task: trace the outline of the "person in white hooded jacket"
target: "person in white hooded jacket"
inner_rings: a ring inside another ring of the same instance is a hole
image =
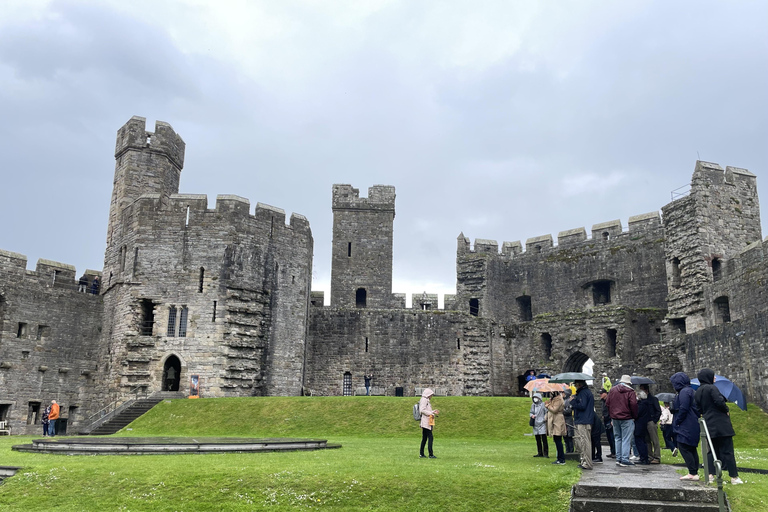
[[[426,458],[424,450],[426,443],[428,447],[429,458],[436,458],[433,452],[433,429],[435,417],[439,414],[439,410],[431,408],[430,400],[434,393],[434,391],[428,388],[423,391],[419,404],[419,409],[421,416],[420,426],[422,430],[422,439],[420,447],[420,458]]]

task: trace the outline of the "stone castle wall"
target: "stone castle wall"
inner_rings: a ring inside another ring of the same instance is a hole
[[[90,412],[102,391],[94,379],[104,368],[97,356],[102,322],[102,300],[97,294],[79,293],[74,266],[40,259],[34,272],[26,270],[27,258],[19,254],[0,251],[0,407],[14,434],[42,434],[40,422],[44,408],[54,399],[60,404],[62,415],[73,428]],[[91,270],[91,279],[97,274]]]

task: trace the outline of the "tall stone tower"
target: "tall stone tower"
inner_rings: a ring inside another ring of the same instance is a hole
[[[690,194],[663,207],[668,294],[667,299],[669,320],[682,332],[692,333],[718,323],[729,316],[727,297],[722,297],[718,304],[707,304],[704,291],[706,286],[719,280],[728,260],[752,243],[762,239],[758,196],[755,175],[744,169],[729,166],[724,169],[716,163],[697,161],[691,183]],[[707,316],[707,311],[719,312],[720,318]]]
[[[331,307],[392,308],[393,223],[395,214],[395,188],[391,186],[376,185],[368,189],[368,198],[359,198],[359,190],[349,185],[333,185],[332,207],[334,216],[333,232],[331,290]]]

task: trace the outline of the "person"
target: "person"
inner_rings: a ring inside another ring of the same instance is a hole
[[[646,465],[650,464],[648,450],[648,434],[647,423],[651,421],[652,409],[647,393],[641,389],[636,393],[638,408],[638,415],[635,421],[634,437],[638,452],[638,460],[634,463],[642,465]]]
[[[78,292],[81,293],[85,293],[87,290],[88,284],[88,280],[87,276],[84,274],[79,278],[78,283]]]
[[[650,408],[650,420],[646,426],[647,434],[646,438],[648,446],[648,458],[650,464],[660,464],[660,458],[661,454],[658,433],[658,425],[661,415],[661,408],[658,399],[651,393],[649,384],[640,384],[640,389],[646,393]]]
[[[527,371],[525,379],[526,383],[532,380],[536,380],[536,377],[535,370],[532,369]]]
[[[612,383],[608,376],[607,377],[607,373],[603,372],[602,376],[602,389],[606,390],[606,392],[610,392],[610,390],[612,387]]]
[[[435,417],[439,414],[439,410],[431,408],[431,404],[430,400],[434,393],[431,389],[428,388],[423,391],[419,405],[419,409],[421,416],[420,426],[422,430],[422,439],[420,447],[420,458],[425,458],[424,449],[428,442],[428,448],[429,458],[436,458],[433,452],[433,429],[435,422]]]
[[[566,427],[565,445],[566,453],[574,453],[574,446],[575,426],[573,422],[573,412],[571,402],[572,392],[570,388],[564,389],[564,407],[563,414],[565,419]]]
[[[55,399],[51,401],[49,416],[48,414],[49,423],[48,432],[50,437],[54,437],[56,434],[57,421],[59,417],[60,408]]]
[[[744,483],[738,475],[733,446],[733,437],[735,433],[730,419],[729,408],[724,397],[714,384],[715,376],[714,371],[710,369],[702,369],[697,374],[700,384],[694,395],[697,408],[705,419],[715,453],[729,473],[733,485]],[[710,472],[710,481],[714,480],[714,462],[711,452],[707,453]]]
[[[631,377],[623,374],[618,384],[613,386],[606,399],[606,403],[613,426],[617,464],[621,467],[626,467],[634,465],[630,460],[631,440],[634,436],[634,420],[638,415],[638,407],[635,393],[631,385]]]
[[[591,428],[595,418],[594,403],[594,398],[592,393],[588,388],[585,380],[576,380],[574,384],[577,390],[576,394],[571,400],[572,407],[574,412],[574,422],[576,429],[576,447],[579,453],[581,461],[579,468],[586,470],[593,470],[592,459]]]
[[[48,436],[50,420],[49,419],[49,415],[51,410],[51,406],[47,406],[44,411],[43,414],[41,423],[42,423],[43,432],[43,436]]]
[[[572,396],[575,396],[577,392],[577,389],[573,382],[572,381],[569,385],[569,388],[571,391]]]
[[[368,374],[370,375],[364,375],[364,380],[366,392],[366,396],[370,396],[370,389],[372,377],[372,375]]]
[[[605,430],[603,424],[602,417],[595,413],[590,434],[591,438],[591,455],[593,464],[596,463],[603,463],[601,440],[602,435]]]
[[[174,391],[176,376],[176,371],[173,366],[169,366],[166,372],[166,391]]]
[[[533,421],[533,432],[535,436],[537,445],[537,453],[534,457],[548,457],[547,424],[547,408],[544,406],[541,393],[538,392],[533,395],[530,410],[530,417]]]
[[[699,412],[694,397],[694,392],[690,385],[690,378],[683,372],[678,372],[670,377],[670,381],[677,394],[670,411],[674,414],[673,429],[676,445],[686,463],[688,474],[679,478],[683,480],[698,481],[699,458],[697,448],[699,442],[700,430],[698,420]]]
[[[99,295],[100,282],[98,276],[95,276],[93,280],[91,286],[91,293],[95,295]]]
[[[602,404],[602,416],[603,424],[609,444],[610,454],[607,455],[608,458],[614,459],[616,458],[614,434],[609,411],[606,402],[608,395],[608,390],[604,388],[600,390],[600,400]]]
[[[567,433],[567,429],[563,413],[564,407],[564,401],[559,391],[554,391],[551,398],[545,404],[547,411],[547,434],[553,437],[557,452],[557,460],[551,463],[557,465],[565,465],[565,458],[562,439]]]
[[[674,456],[677,456],[677,451],[675,447],[675,442],[672,433],[672,428],[673,416],[670,410],[670,403],[665,401],[661,410],[660,423],[663,437],[665,442],[665,448],[671,450]]]

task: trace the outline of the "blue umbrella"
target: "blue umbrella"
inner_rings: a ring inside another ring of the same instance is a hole
[[[747,404],[742,392],[732,381],[725,377],[720,375],[715,375],[715,380],[714,384],[725,398],[728,401],[732,402],[743,410],[747,411]],[[691,387],[696,390],[700,385],[699,379],[695,378],[691,380]]]

